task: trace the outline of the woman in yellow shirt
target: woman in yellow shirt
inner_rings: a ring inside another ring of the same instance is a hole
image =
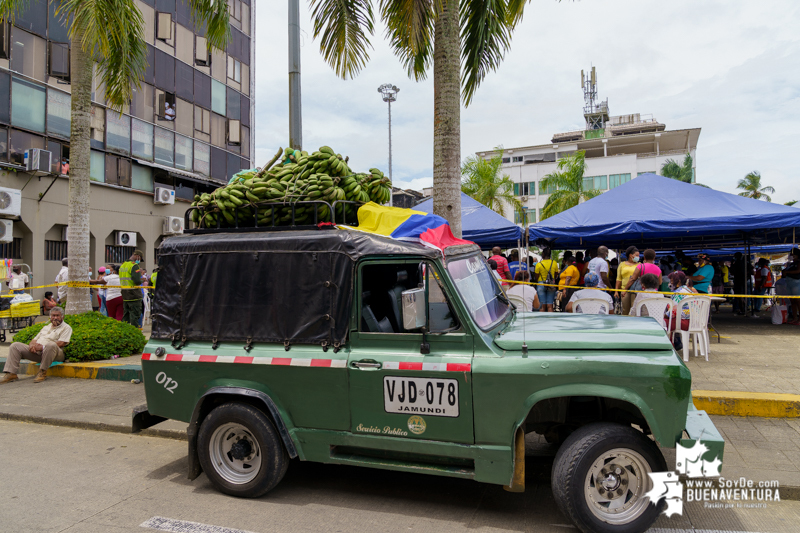
[[[572,294],[576,289],[566,287],[579,285],[578,284],[580,277],[580,272],[575,265],[576,259],[573,257],[569,257],[565,259],[566,267],[560,274],[559,285],[559,291],[561,291],[561,302],[568,302]]]
[[[634,246],[630,246],[626,251],[626,260],[619,265],[616,284],[616,289],[620,289],[626,287],[639,262],[640,254],[638,248]],[[634,293],[622,292],[621,294],[622,312],[624,316],[628,316],[635,295]]]

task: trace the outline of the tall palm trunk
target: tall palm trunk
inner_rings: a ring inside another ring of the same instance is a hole
[[[69,263],[69,282],[85,282],[90,268],[89,257],[90,251],[90,147],[91,109],[91,95],[93,68],[92,57],[84,51],[80,43],[82,36],[76,31],[71,42],[71,118],[69,196],[69,211],[68,215],[69,233],[68,257]],[[67,314],[77,314],[92,310],[88,288],[70,287],[67,294]]]
[[[461,179],[460,168],[461,161],[460,154],[460,50],[459,0],[442,0],[442,11],[436,19],[434,31],[434,134],[433,199],[434,213],[448,220],[454,235],[459,238],[462,234],[460,192]]]

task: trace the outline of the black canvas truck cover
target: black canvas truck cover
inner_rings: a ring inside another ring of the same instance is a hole
[[[355,264],[362,257],[372,255],[436,257],[439,252],[413,243],[408,243],[353,230],[324,229],[312,230],[199,234],[170,237],[160,245],[158,259],[159,271],[155,294],[152,337],[187,343],[194,341],[229,342],[268,342],[335,345],[345,343],[353,300]]]

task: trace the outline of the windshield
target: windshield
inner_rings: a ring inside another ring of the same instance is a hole
[[[481,256],[474,256],[450,261],[447,265],[448,270],[470,314],[481,329],[487,329],[505,317],[509,311],[509,307],[502,299],[501,289]]]

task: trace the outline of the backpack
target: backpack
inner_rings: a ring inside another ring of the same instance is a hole
[[[544,284],[553,285],[557,285],[559,284],[561,272],[556,271],[555,276],[553,273],[553,267],[558,265],[552,259],[548,270],[546,279]],[[554,290],[554,287],[544,287],[549,290]]]

